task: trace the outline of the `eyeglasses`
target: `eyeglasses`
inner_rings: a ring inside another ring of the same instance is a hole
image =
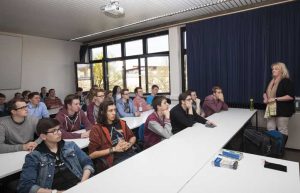
[[[49,133],[58,134],[59,131],[61,131],[60,127],[59,129],[55,129],[51,131],[45,132],[48,134]]]
[[[101,96],[96,96],[102,98],[106,96],[104,95],[99,95]]]
[[[191,101],[193,99],[190,98],[188,98],[184,100],[188,101]]]
[[[122,95],[129,95],[129,93],[125,93]]]
[[[14,109],[17,110],[21,110],[22,108],[22,110],[27,108],[29,106],[27,105],[20,107]]]

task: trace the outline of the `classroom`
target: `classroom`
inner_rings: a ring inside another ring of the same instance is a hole
[[[0,0],[0,193],[31,192],[43,193],[144,192],[181,193],[212,192],[284,192],[291,193],[300,192],[300,75],[300,0],[141,0],[137,1],[123,0]]]

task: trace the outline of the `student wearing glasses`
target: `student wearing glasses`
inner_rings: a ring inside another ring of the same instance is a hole
[[[193,126],[196,122],[213,126],[217,126],[212,122],[207,120],[196,113],[192,106],[192,99],[190,93],[191,92],[184,92],[179,95],[179,102],[176,106],[171,109],[170,114],[172,129],[172,133],[175,134],[179,132],[188,127],[189,127]]]
[[[105,100],[100,107],[99,116],[99,120],[97,121],[97,125],[94,125],[91,131],[90,136],[90,142],[88,147],[89,151],[89,155],[95,162],[95,166],[98,172],[102,171],[112,166],[117,164],[136,154],[135,153],[132,148],[132,147],[136,141],[136,138],[131,130],[127,126],[125,121],[118,119],[116,112],[116,107],[113,101],[109,100]]]
[[[121,98],[117,100],[116,104],[119,117],[133,117],[140,116],[140,114],[134,107],[133,102],[129,97],[129,90],[127,89],[122,89],[121,92]]]
[[[20,193],[26,193],[30,192],[37,193],[59,193],[72,187],[88,179],[94,171],[92,161],[74,142],[62,140],[62,134],[60,130],[60,126],[58,120],[47,118],[39,120],[37,127],[37,133],[43,141],[38,145],[34,151],[26,156],[19,182],[18,191]]]
[[[102,89],[97,89],[93,91],[92,96],[93,99],[91,100],[94,101],[90,103],[87,108],[87,115],[88,119],[92,125],[97,124],[97,123],[99,108],[101,104],[104,100],[105,96],[105,91]]]
[[[0,153],[4,153],[22,151],[31,151],[37,146],[38,140],[34,142],[34,135],[36,131],[36,127],[38,120],[36,117],[29,116],[28,113],[27,105],[23,99],[13,99],[8,105],[8,109],[11,113],[11,116],[7,116],[2,118],[0,122]]]
[[[203,109],[205,113],[206,118],[207,117],[213,114],[221,111],[222,110],[228,111],[228,105],[225,103],[224,98],[224,96],[221,87],[217,86],[214,86],[212,89],[212,95],[207,96],[204,101],[203,105]]]

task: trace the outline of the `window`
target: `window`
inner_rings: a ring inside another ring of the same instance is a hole
[[[107,74],[108,78],[108,89],[110,90],[114,89],[112,88],[117,85],[123,88],[123,61],[111,61],[113,62],[108,62],[108,70]]]
[[[129,90],[129,91],[133,92],[135,87],[137,86],[137,83],[139,83],[139,61],[140,60],[136,59],[125,60],[126,68],[126,73],[125,71],[126,77],[126,86]]]
[[[126,56],[140,55],[143,54],[143,44],[142,40],[137,40],[133,41],[125,42],[125,46]]]
[[[102,88],[104,88],[104,84],[103,69],[102,63],[94,63],[93,66],[93,85],[97,85],[97,87]]]
[[[121,44],[119,43],[120,44],[115,44],[107,46],[107,57],[110,58],[115,58],[123,56],[121,54]]]
[[[103,47],[98,47],[96,48],[92,48],[91,50],[92,60],[102,60],[103,56]]]
[[[108,90],[108,89],[112,90],[115,85],[119,85],[123,88],[128,88],[130,92],[133,92],[135,87],[142,87],[145,93],[150,93],[152,84],[157,84],[160,88],[159,92],[168,93],[170,92],[169,70],[169,50],[168,35],[167,31],[157,33],[128,39],[106,43],[99,45],[94,45],[89,48],[89,54],[90,64],[86,66],[88,70],[89,76],[85,76],[85,78],[78,78],[78,85],[86,84],[87,91],[93,85]]]
[[[159,86],[160,90],[160,92],[169,92],[169,58],[168,56],[165,56],[161,57],[151,57],[147,58],[148,68],[148,86],[150,91],[152,85],[155,84]]]
[[[154,53],[158,52],[169,51],[168,36],[169,35],[162,35],[164,36],[152,37],[147,39],[147,52],[150,53]]]
[[[83,64],[77,63],[79,64],[76,64],[77,69],[76,74],[77,72],[77,82],[79,88],[80,86],[83,90],[84,91],[89,91],[91,87],[91,75],[90,64]]]

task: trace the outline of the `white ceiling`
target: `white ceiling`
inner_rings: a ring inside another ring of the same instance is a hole
[[[78,39],[74,41],[87,42],[97,39],[102,39],[123,34],[136,32],[161,26],[170,25],[215,15],[247,9],[285,1],[287,0],[119,0],[120,4],[125,10],[125,16],[120,18],[111,18],[106,16],[100,11],[100,7],[106,4],[109,0],[0,0],[0,31],[45,37],[65,40],[69,40],[88,35],[92,33],[93,35]],[[212,2],[214,5],[199,8],[199,6],[205,5]],[[195,10],[185,12],[182,10],[195,8]],[[172,13],[183,11],[183,13],[178,13],[172,16]],[[151,21],[144,22],[147,18]],[[164,17],[165,14],[171,15]],[[153,17],[160,17],[155,19]]]

